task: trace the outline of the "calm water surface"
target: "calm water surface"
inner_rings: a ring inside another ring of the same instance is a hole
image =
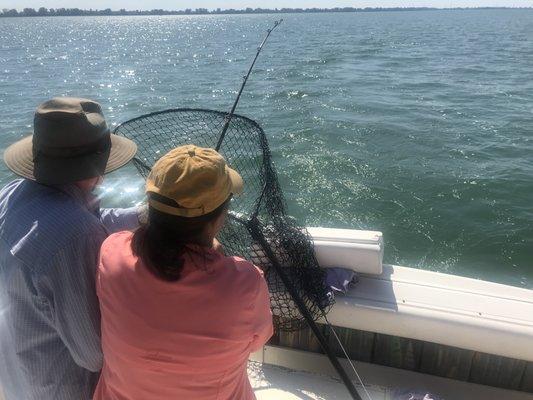
[[[533,10],[286,15],[282,26],[271,39],[244,94],[238,112],[259,121],[267,132],[290,211],[302,224],[383,230],[388,262],[533,288]],[[122,17],[0,19],[0,149],[29,132],[35,105],[54,95],[86,96],[100,101],[113,125],[143,113],[180,106],[228,110],[261,36],[277,16]],[[104,203],[121,206],[139,202],[142,198],[142,182],[131,165],[109,177],[104,190]],[[1,164],[0,181],[2,185],[14,178]]]

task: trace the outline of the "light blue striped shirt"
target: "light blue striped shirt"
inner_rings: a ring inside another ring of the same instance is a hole
[[[95,289],[95,274],[100,246],[109,233],[134,228],[138,222],[136,208],[99,210],[98,205],[75,186],[49,187],[27,180],[16,180],[0,190],[0,387],[6,400],[80,400],[91,399],[102,363],[100,344],[100,315]]]

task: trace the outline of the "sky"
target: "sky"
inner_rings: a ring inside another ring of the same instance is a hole
[[[89,2],[81,0],[0,0],[0,10],[4,8],[15,8],[20,10],[25,7],[37,8],[41,7],[54,8],[66,8],[101,9],[110,8],[116,10],[122,8],[130,10],[139,9],[151,9],[158,8],[172,10],[176,10],[188,8],[205,8],[212,9],[219,8],[236,8],[257,7],[268,8],[299,7],[304,8],[319,7],[323,8],[340,7],[457,7],[503,6],[510,7],[533,7],[533,0],[384,0],[380,1],[372,0],[255,0],[230,0],[226,1],[202,0],[189,0],[183,1],[161,0],[150,1],[136,0],[93,0]]]

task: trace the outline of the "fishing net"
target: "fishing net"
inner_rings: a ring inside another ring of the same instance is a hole
[[[325,274],[317,263],[308,233],[286,214],[286,208],[282,192],[272,162],[269,147],[264,131],[254,120],[234,114],[219,151],[232,167],[239,171],[245,183],[244,194],[232,199],[231,211],[219,238],[227,254],[242,256],[263,269],[270,290],[271,306],[277,328],[286,331],[299,330],[304,324],[304,319],[273,264],[280,266],[289,283],[302,300],[314,320],[321,316],[321,310],[327,311],[332,303],[324,279]],[[167,152],[180,145],[193,144],[203,147],[216,147],[227,113],[202,109],[173,109],[141,116],[119,125],[113,133],[130,138],[138,144],[138,152],[134,164],[145,178],[154,163]]]

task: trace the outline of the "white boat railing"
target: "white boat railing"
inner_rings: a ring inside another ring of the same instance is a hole
[[[360,272],[358,283],[345,295],[339,295],[328,317],[331,323],[341,327],[415,339],[533,362],[533,291],[516,287],[424,270],[382,264],[383,250],[383,238],[379,232],[320,228],[307,228],[315,241],[317,258],[323,267],[344,267]]]

